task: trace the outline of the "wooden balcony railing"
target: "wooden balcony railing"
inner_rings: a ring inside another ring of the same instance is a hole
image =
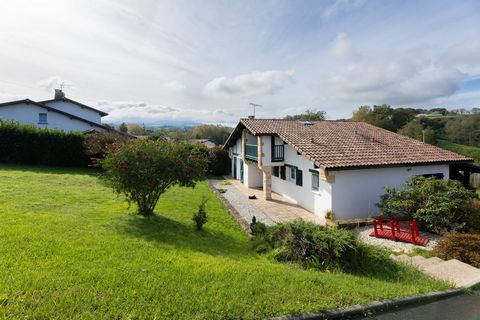
[[[284,145],[273,145],[272,150],[272,162],[279,162],[284,161]]]

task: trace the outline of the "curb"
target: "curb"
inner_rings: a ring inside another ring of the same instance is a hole
[[[391,300],[376,301],[363,305],[357,305],[345,308],[336,309],[322,313],[308,313],[297,315],[292,315],[269,318],[271,320],[306,320],[329,319],[344,319],[364,317],[373,314],[371,313],[390,311],[406,306],[416,304],[423,302],[431,302],[445,298],[461,294],[464,292],[465,288],[459,288],[457,289],[450,289],[443,291],[430,292],[430,293],[405,297]]]
[[[214,192],[214,193],[221,202],[225,208],[246,233],[250,236],[251,236],[250,224],[246,221],[243,218],[240,214],[225,198],[218,190],[209,179],[206,179],[208,187]]]

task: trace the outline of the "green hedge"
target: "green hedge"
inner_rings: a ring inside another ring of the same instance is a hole
[[[4,121],[0,120],[0,162],[7,163],[64,166],[84,167],[90,163],[88,157],[84,152],[84,135],[80,133],[68,133],[58,130],[53,130],[41,129],[11,121]]]

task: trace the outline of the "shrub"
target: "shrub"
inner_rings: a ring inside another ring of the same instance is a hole
[[[229,157],[228,152],[220,148],[216,147],[209,150],[208,158],[209,160],[208,170],[210,174],[215,175],[225,175],[229,174],[231,162]]]
[[[257,221],[256,217],[254,216],[253,215],[251,224],[250,225],[251,234],[255,236],[261,236],[265,235],[267,231],[267,227],[264,223]]]
[[[8,163],[41,165],[64,166],[73,166],[82,167],[89,165],[88,156],[83,152],[84,135],[81,133],[68,133],[58,130],[42,129],[12,121],[4,121],[0,120],[0,162]]]
[[[208,199],[204,197],[201,202],[198,208],[198,211],[193,214],[192,219],[194,221],[196,228],[198,231],[202,230],[203,226],[208,220],[208,218],[206,212],[205,206],[208,200]]]
[[[323,270],[341,269],[347,265],[347,258],[350,253],[356,249],[356,240],[352,232],[334,227],[327,227],[298,219],[294,221],[269,227],[264,235],[256,236],[256,245],[264,250],[269,247],[273,250],[273,256],[277,261],[294,262],[299,264],[307,268],[315,268]],[[263,239],[263,243],[258,240]]]
[[[84,147],[85,153],[91,157],[99,158],[103,158],[105,155],[109,146],[116,143],[117,144],[123,143],[130,139],[132,139],[127,134],[113,131],[108,131],[104,132],[95,132],[86,134],[84,143]]]
[[[325,214],[325,218],[331,220],[333,220],[335,215],[334,211],[332,210],[328,210]]]
[[[446,180],[416,176],[407,181],[404,189],[398,189],[386,187],[387,193],[382,196],[380,201],[377,205],[381,210],[383,215],[390,217],[405,218],[410,220],[416,219],[421,227],[425,230],[440,233],[448,231],[464,231],[477,227],[474,222],[480,214],[478,209],[474,208],[473,201],[475,196],[473,192],[464,188],[460,182],[452,180]]]
[[[480,234],[469,234],[451,233],[445,235],[445,238],[438,243],[431,252],[431,254],[445,260],[456,259],[480,268]]]
[[[204,178],[207,165],[207,159],[198,146],[184,142],[169,143],[160,141],[142,140],[132,140],[120,145],[115,144],[108,148],[105,158],[99,161],[99,165],[105,170],[104,179],[117,193],[125,195],[129,203],[136,202],[139,214],[146,216],[154,215],[154,209],[159,198],[169,187],[176,185],[194,187],[196,182]]]

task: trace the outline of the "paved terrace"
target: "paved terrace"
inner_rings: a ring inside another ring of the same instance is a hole
[[[263,190],[248,188],[237,180],[228,177],[224,180],[211,180],[213,186],[218,189],[223,189],[227,191],[222,195],[238,212],[247,223],[251,223],[253,215],[259,221],[269,225],[291,221],[300,218],[304,220],[320,224],[325,224],[325,220],[317,216],[311,212],[299,206],[289,199],[272,191],[272,200],[265,200],[263,197]],[[252,200],[247,197],[255,194],[256,198]],[[222,181],[227,181],[231,184],[222,184]]]

